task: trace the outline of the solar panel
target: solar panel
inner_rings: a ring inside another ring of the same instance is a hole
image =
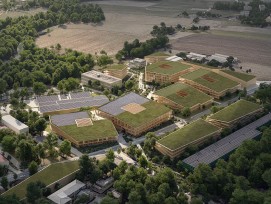
[[[183,160],[183,162],[193,167],[196,167],[201,163],[209,164],[215,161],[225,155],[229,153],[241,145],[245,140],[252,139],[260,135],[262,133],[259,131],[255,129],[265,124],[271,120],[271,112],[263,117],[252,123],[235,132],[224,138],[213,144],[194,154]]]
[[[135,93],[132,92],[128,94],[115,100],[115,101],[109,103],[101,107],[100,108],[101,111],[108,113],[115,116],[126,111],[121,108],[122,107],[128,104],[132,103],[143,104],[149,101],[149,100]]]
[[[58,115],[51,116],[51,122],[57,126],[63,126],[72,125],[76,124],[76,119],[89,118],[89,116],[87,112],[76,112],[78,113],[74,113]]]
[[[39,96],[37,97],[37,101],[38,103],[42,102],[57,101],[58,99],[58,95],[51,95],[49,96]]]
[[[76,93],[70,93],[70,98],[73,99],[77,99],[90,97],[90,93],[88,92],[80,92]]]

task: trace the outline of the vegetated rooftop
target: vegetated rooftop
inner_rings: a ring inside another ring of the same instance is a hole
[[[169,74],[174,74],[187,69],[191,67],[190,65],[184,64],[180,62],[162,61],[154,63],[150,65],[149,65],[146,67],[147,71],[159,73],[164,74],[171,75]]]
[[[147,56],[171,56],[169,54],[161,52],[156,52],[154,53]]]
[[[99,139],[101,139],[109,137],[115,137],[118,135],[116,130],[112,122],[106,119],[104,120],[92,121],[93,125],[81,127],[77,127],[77,125],[76,124],[58,127],[66,133],[71,137],[77,141],[79,142],[84,141]]]
[[[4,195],[10,195],[15,194],[21,199],[25,198],[26,196],[26,189],[28,184],[32,182],[40,181],[46,185],[46,186],[62,178],[75,171],[79,169],[79,162],[77,161],[68,161],[70,162],[58,163],[52,164],[47,167],[44,169],[38,172],[19,184],[15,186],[3,194]]]
[[[164,114],[170,111],[170,109],[163,105],[152,101],[150,101],[148,102],[140,105],[142,106],[146,109],[136,114],[133,114],[127,111],[123,112],[116,116],[119,120],[123,121],[129,125],[133,127],[138,127],[145,123],[147,123]]]
[[[248,81],[249,81],[255,78],[257,76],[247,74],[245,73],[238,72],[229,70],[221,70],[224,72],[237,78],[247,82]]]
[[[201,119],[187,125],[180,129],[179,129],[168,135],[157,141],[159,143],[167,147],[172,150],[174,150],[178,148],[188,144],[196,140],[209,135],[221,129]]]
[[[258,104],[248,101],[242,99],[228,106],[214,114],[209,117],[211,119],[212,119],[229,122],[233,120],[237,119],[241,117],[257,110],[261,108],[262,107]]]
[[[183,106],[184,107],[191,107],[195,105],[204,103],[212,99],[212,97],[188,85],[180,83],[176,83],[174,84],[157,91],[154,94],[165,97],[174,102]]]
[[[220,92],[225,90],[229,88],[232,88],[238,85],[238,83],[232,80],[222,76],[216,73],[209,70],[203,69],[198,69],[194,71],[189,73],[182,76],[181,77],[186,79],[191,80],[197,83],[207,87],[215,91]]]
[[[115,64],[113,65],[108,65],[105,67],[103,68],[106,70],[121,70],[127,67],[123,64]]]

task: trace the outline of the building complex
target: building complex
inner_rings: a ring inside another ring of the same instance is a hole
[[[29,127],[12,116],[10,115],[4,115],[3,117],[2,115],[1,123],[7,127],[12,130],[17,134],[28,134],[29,132]]]
[[[132,92],[111,102],[103,106],[98,109],[98,114],[103,117],[110,119],[119,130],[122,130],[136,137],[141,135],[143,133],[148,131],[164,122],[169,120],[172,116],[172,110],[171,110],[163,105],[149,100]]]
[[[121,79],[122,79],[126,77],[128,73],[127,68],[124,64],[116,64],[112,65],[107,65],[104,69],[103,67],[103,72],[108,75]]]
[[[155,102],[166,104],[167,105],[173,109],[176,109],[181,111],[183,108],[188,107],[192,112],[206,108],[212,105],[213,101],[213,97],[210,96],[200,91],[189,85],[184,84],[180,83],[176,83],[169,86],[159,90],[155,92],[152,96]]]

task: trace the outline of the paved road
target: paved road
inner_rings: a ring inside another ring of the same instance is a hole
[[[175,124],[172,124],[156,131],[155,134],[157,136],[162,136],[162,135],[175,130],[177,127],[178,129],[178,125],[174,123]]]

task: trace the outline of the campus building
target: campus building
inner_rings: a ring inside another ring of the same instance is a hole
[[[145,71],[145,80],[146,82],[150,82],[154,81],[158,83],[164,84],[165,83],[177,82],[179,81],[179,77],[196,69],[192,64],[190,64],[183,62],[162,61],[161,61],[154,63],[146,66]]]
[[[180,83],[176,83],[171,85],[157,91],[152,95],[154,101],[164,104],[168,106],[173,109],[180,110],[180,111],[185,107],[189,108],[191,112],[192,112],[206,108],[211,106],[213,102],[213,97],[210,96],[188,85]]]
[[[103,117],[110,119],[118,129],[126,132],[136,137],[140,136],[141,134],[146,132],[159,125],[164,122],[168,121],[172,116],[172,110],[171,110],[163,105],[149,100],[132,92],[111,102],[103,106],[98,109],[98,114]]]
[[[7,127],[12,130],[17,134],[28,134],[29,132],[29,127],[12,116],[10,115],[4,115],[6,116],[2,116],[1,123]]]
[[[211,123],[219,127],[224,128],[228,128],[232,129],[241,125],[244,125],[263,113],[263,109],[261,105],[248,101],[244,100],[240,100],[226,107],[212,115],[208,117],[207,118],[206,120]]]
[[[89,81],[96,82],[94,81],[99,81],[101,85],[108,88],[112,88],[114,86],[121,86],[122,84],[122,80],[123,79],[112,76],[111,76],[107,74],[93,70],[81,74],[81,83],[84,85],[88,85]]]
[[[39,96],[36,98],[36,102],[38,106],[39,112],[43,115],[63,114],[64,113],[78,112],[81,108],[85,108],[98,107],[103,105],[109,102],[109,99],[105,96],[103,95],[93,96],[89,93],[91,92],[80,92],[76,93],[71,93],[67,94],[43,96]]]
[[[55,115],[50,117],[50,122],[53,133],[54,132],[60,137],[69,140],[74,146],[79,147],[86,146],[108,142],[117,140],[118,134],[113,124],[110,120],[105,119],[101,120],[95,120],[94,118],[90,118],[90,115],[86,112],[78,112],[76,113],[72,113],[59,115]]]
[[[238,90],[241,89],[241,85],[237,82],[225,77],[210,70],[205,68],[200,68],[198,69],[197,69],[192,72],[185,74],[180,77],[180,82],[190,85],[199,90],[209,95],[210,95],[216,99],[221,99],[221,97],[223,97],[228,93],[234,93]]]
[[[213,138],[220,136],[221,128],[220,128],[205,121],[201,119],[199,119],[175,131],[164,137],[156,142],[155,147],[159,152],[170,157],[172,159],[180,156],[185,150],[187,148],[193,145],[200,145],[207,141],[208,139]]]
[[[155,63],[161,61],[165,61],[166,59],[166,58],[170,57],[170,55],[162,52],[157,52],[155,53],[154,53],[150,55],[144,57],[145,60],[147,64],[150,64]]]
[[[144,68],[146,65],[146,60],[138,58],[136,58],[134,59],[129,61],[129,65],[128,63],[129,68],[134,69]]]
[[[103,70],[104,73],[111,76],[121,79],[125,78],[126,77],[128,73],[127,68],[124,64],[116,64],[114,65],[107,65]]]

